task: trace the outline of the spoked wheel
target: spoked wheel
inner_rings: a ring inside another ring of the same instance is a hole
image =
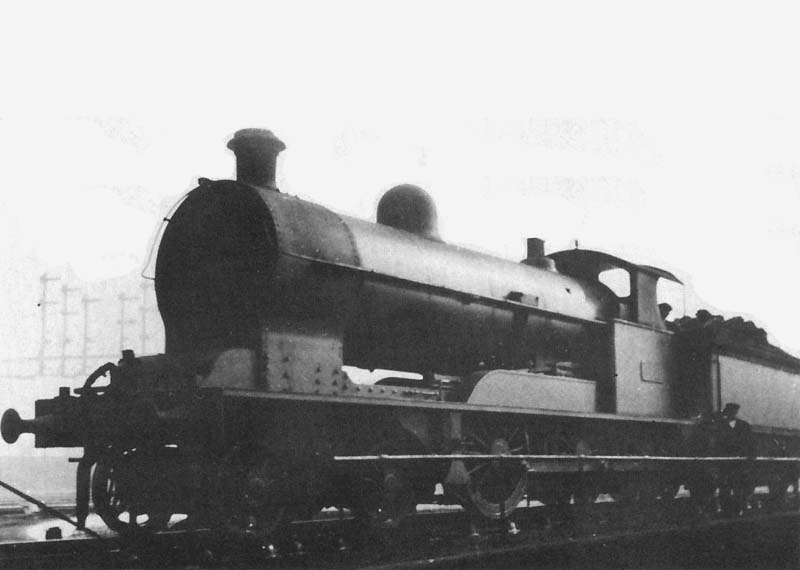
[[[612,495],[615,501],[631,504],[638,503],[653,503],[659,495],[659,483],[655,475],[647,471],[630,471],[622,478],[620,486]],[[643,439],[637,434],[633,434],[629,437],[624,437],[616,453],[623,456],[647,456],[654,455],[654,448],[652,442]]]
[[[312,511],[309,490],[299,491],[299,481],[309,480],[309,474],[288,470],[287,463],[271,455],[252,451],[247,453],[237,449],[226,459],[225,473],[228,479],[228,485],[223,495],[225,499],[219,510],[219,524],[230,531],[243,532],[260,539],[267,539],[293,520],[306,516]]]
[[[470,502],[483,516],[493,519],[504,518],[514,511],[525,496],[527,489],[527,466],[526,461],[476,459],[466,461],[465,465],[469,478],[467,488]],[[529,453],[530,445],[527,430],[522,426],[511,426],[499,428],[477,428],[465,431],[463,441],[465,454],[486,455],[516,455]]]
[[[136,449],[123,452],[109,453],[97,461],[92,478],[92,496],[96,512],[110,529],[120,534],[128,534],[136,532],[158,532],[168,528],[172,514],[166,495],[168,491],[157,493],[148,492],[147,484],[152,482],[154,474],[137,456]]]
[[[790,486],[796,486],[797,482],[797,474],[794,467],[779,467],[771,471],[767,479],[767,484],[769,489],[768,502],[775,504],[787,500],[789,495],[788,490]]]
[[[387,528],[394,528],[399,526],[410,516],[414,514],[416,507],[416,501],[405,470],[395,466],[385,466],[385,467],[365,470],[357,477],[358,495],[353,501],[353,509],[360,522],[370,527]]]
[[[569,505],[574,499],[575,503],[584,503],[593,502],[594,494],[584,487],[576,476],[565,477],[561,476],[555,477],[551,475],[546,483],[542,485],[542,491],[538,499],[548,505]],[[547,455],[560,455],[591,454],[591,449],[587,442],[568,430],[564,429],[555,429],[541,435],[541,452]]]
[[[395,528],[400,526],[415,513],[418,498],[429,481],[426,473],[419,465],[410,467],[397,463],[382,463],[362,466],[357,473],[347,476],[348,482],[345,486],[350,490],[349,504],[360,523],[368,527],[381,528]],[[384,443],[370,447],[363,453],[367,455],[386,455],[419,454],[426,453],[407,434],[401,433],[394,436],[391,444]],[[420,480],[426,481],[420,485]]]
[[[262,536],[267,536],[273,533],[279,528],[291,520],[290,506],[286,491],[282,487],[282,475],[271,468],[266,461],[259,465],[251,466],[245,470],[241,497],[242,501],[242,509],[239,515],[244,517],[243,523],[246,530]]]

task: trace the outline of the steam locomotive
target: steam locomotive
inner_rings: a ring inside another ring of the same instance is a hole
[[[650,464],[641,458],[707,455],[710,449],[695,447],[699,416],[715,413],[727,400],[740,403],[753,426],[758,456],[800,456],[800,360],[769,344],[763,331],[740,319],[723,320],[708,313],[669,322],[659,309],[658,281],[680,282],[672,273],[597,251],[574,249],[546,255],[542,239],[529,238],[526,258],[516,263],[447,244],[439,237],[434,203],[424,190],[407,184],[390,189],[378,204],[377,223],[352,218],[278,191],[275,181],[277,156],[286,146],[269,131],[246,128],[228,142],[237,159],[236,181],[202,179],[168,219],[159,245],[155,273],[156,295],[166,334],[165,354],[141,357],[126,349],[118,363],[105,363],[78,389],[62,388],[56,398],[36,401],[34,420],[22,420],[14,410],[4,412],[2,437],[11,444],[23,433],[35,433],[37,447],[83,447],[77,470],[78,520],[85,524],[90,499],[108,527],[119,532],[166,529],[182,514],[185,524],[246,526],[266,531],[330,505],[346,508],[367,519],[392,520],[427,502],[455,502],[488,519],[507,518],[525,497],[547,504],[591,502],[599,492],[623,498],[672,497],[680,485],[692,487],[692,470],[680,463]],[[754,476],[777,497],[798,481],[794,464],[767,464]],[[594,468],[557,458],[596,456],[638,459]],[[356,381],[351,368],[391,370],[376,382]],[[619,296],[603,282],[608,271],[624,276],[628,292]]]

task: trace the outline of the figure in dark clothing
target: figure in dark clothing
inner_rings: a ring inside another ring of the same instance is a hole
[[[737,416],[740,405],[733,403],[727,403],[722,412],[719,448],[721,455],[730,456],[734,456],[749,457],[753,456],[753,443],[750,425],[745,421],[738,419]]]
[[[717,455],[728,457],[743,457],[752,458],[754,454],[754,444],[749,423],[737,418],[737,414],[740,407],[737,403],[727,403],[722,411],[719,423],[719,431],[717,445]],[[723,466],[721,475],[720,488],[720,506],[724,514],[729,515],[741,514],[746,506],[746,500],[752,491],[752,486],[750,472],[751,466],[745,463],[731,463]]]
[[[687,465],[686,480],[695,509],[700,514],[708,512],[715,503],[714,494],[716,487],[713,468],[708,466],[704,461]],[[713,455],[716,445],[716,434],[720,430],[713,414],[704,412],[695,418],[695,423],[686,442],[686,449],[687,455],[697,457],[706,457]]]

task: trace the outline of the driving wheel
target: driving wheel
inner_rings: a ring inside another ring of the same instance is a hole
[[[512,460],[477,459],[465,461],[465,465],[469,478],[467,488],[471,504],[484,516],[493,519],[504,518],[514,511],[525,496],[527,489],[527,465],[525,460],[516,461]],[[529,453],[530,444],[527,431],[520,425],[498,428],[482,428],[478,427],[465,431],[463,439],[464,454],[503,456],[525,454]]]

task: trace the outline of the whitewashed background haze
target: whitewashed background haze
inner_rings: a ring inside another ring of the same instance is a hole
[[[232,178],[235,164],[225,142],[242,127],[269,127],[289,146],[279,161],[280,189],[349,214],[372,219],[380,194],[399,182],[423,185],[437,202],[443,239],[513,259],[524,258],[524,237],[543,236],[549,252],[579,244],[671,270],[688,282],[687,310],[705,306],[729,316],[742,313],[768,329],[775,344],[800,354],[800,84],[797,64],[800,45],[796,5],[790,2],[403,2],[85,2],[5,3],[0,10],[0,242],[0,349],[3,358],[37,354],[39,339],[39,275],[69,275],[71,284],[96,288],[114,278],[137,280],[162,215],[199,177]],[[97,327],[115,336],[117,314],[110,310]]]

